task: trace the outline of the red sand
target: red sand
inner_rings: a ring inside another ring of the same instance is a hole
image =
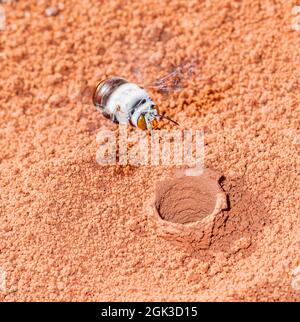
[[[6,14],[6,29],[0,32],[0,123],[0,268],[6,272],[6,290],[0,290],[0,299],[4,301],[63,300],[77,301],[84,300],[238,300],[293,301],[300,300],[294,273],[299,264],[300,222],[299,158],[300,140],[299,45],[300,33],[292,29],[292,8],[295,2],[286,0],[202,1],[132,1],[128,6],[122,1],[59,1],[57,15],[47,17],[44,13],[50,1],[24,1],[2,4]],[[100,115],[91,104],[91,92],[98,81],[110,75],[119,75],[142,84],[147,83],[164,74],[171,66],[193,60],[197,61],[197,73],[189,80],[185,91],[167,97],[154,92],[150,93],[161,109],[180,122],[182,128],[205,129],[205,166],[225,175],[222,185],[230,200],[227,225],[215,225],[211,247],[207,250],[189,251],[159,237],[144,208],[144,203],[154,192],[156,182],[167,175],[167,169],[160,167],[100,167],[95,160],[97,148],[96,136],[98,128],[116,129],[114,125]]]

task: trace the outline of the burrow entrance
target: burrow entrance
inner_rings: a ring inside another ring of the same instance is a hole
[[[212,213],[216,207],[217,195],[220,191],[220,188],[217,182],[210,179],[204,176],[196,177],[185,177],[168,180],[161,182],[157,187],[156,192],[155,205],[158,213],[163,220],[179,224],[185,224],[200,221]]]

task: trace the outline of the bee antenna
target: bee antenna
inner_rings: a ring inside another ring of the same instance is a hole
[[[165,119],[177,125],[178,126],[179,126],[181,125],[177,122],[173,120],[169,117],[165,115],[157,115],[163,119]]]

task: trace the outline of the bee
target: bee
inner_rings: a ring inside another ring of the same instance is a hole
[[[148,130],[157,129],[160,121],[165,119],[177,125],[180,125],[178,123],[167,116],[159,114],[157,107],[148,93],[144,88],[134,83],[128,81],[123,78],[114,76],[106,79],[100,82],[96,87],[93,97],[93,102],[97,109],[107,118],[111,119],[113,122],[121,124],[130,124],[142,130]],[[180,84],[180,74],[183,71],[176,69],[171,73],[163,77],[155,82],[152,87],[157,89],[162,93],[166,93],[172,87],[179,90]],[[166,83],[171,81],[171,85]]]

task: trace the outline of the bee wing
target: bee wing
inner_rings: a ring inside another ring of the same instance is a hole
[[[183,84],[195,74],[196,65],[194,61],[190,62],[184,63],[178,66],[172,66],[171,70],[170,72],[155,80],[154,82],[144,85],[147,88],[156,90],[163,94],[169,94],[175,92],[180,92],[183,88],[185,84]]]

